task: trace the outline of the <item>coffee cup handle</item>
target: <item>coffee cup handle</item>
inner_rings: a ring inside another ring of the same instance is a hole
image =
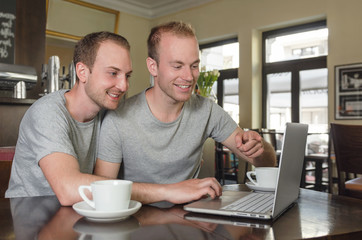
[[[90,206],[95,209],[95,205],[94,201],[90,200],[86,195],[85,196],[84,189],[88,189],[91,193],[92,191],[91,186],[79,186],[78,190],[80,195],[85,202]]]
[[[254,180],[251,176],[252,175],[256,175],[255,171],[251,171],[247,172],[247,177],[254,185],[258,185],[259,184],[255,181]]]

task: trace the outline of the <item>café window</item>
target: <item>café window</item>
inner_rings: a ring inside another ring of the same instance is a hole
[[[320,134],[328,132],[328,81],[326,60],[328,52],[328,30],[326,26],[326,20],[312,23],[275,30],[263,33],[263,123],[263,127],[271,129],[275,129],[282,132],[286,122],[297,122],[309,124],[310,141],[318,142],[320,148],[308,148],[308,152],[313,153],[324,153],[328,150],[325,145],[328,143],[328,134]],[[313,146],[309,142],[308,145]]]
[[[218,104],[223,107],[226,112],[233,118],[235,122],[239,123],[239,81],[238,77],[239,57],[239,44],[237,38],[233,38],[227,40],[219,41],[206,44],[200,44],[200,49],[201,69],[208,71],[216,69],[220,71],[220,76],[213,86],[213,93],[216,96]]]

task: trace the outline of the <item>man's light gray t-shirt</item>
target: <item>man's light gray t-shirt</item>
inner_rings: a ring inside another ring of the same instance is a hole
[[[39,162],[43,157],[56,152],[68,154],[75,157],[78,161],[80,166],[80,171],[84,173],[92,173],[96,158],[97,137],[100,127],[100,113],[94,120],[84,123],[78,122],[73,119],[66,108],[66,101],[64,95],[67,90],[61,90],[45,96],[36,101],[27,111],[21,121],[14,159],[12,165],[11,176],[8,189],[4,197],[10,198],[15,197],[23,197],[55,195],[39,166]]]
[[[144,92],[141,93],[128,99],[121,103],[118,109],[114,111],[108,111],[102,123],[100,137],[98,157],[103,160],[115,163],[121,163],[123,160],[124,168],[124,178],[136,182],[159,183],[174,183],[197,177],[200,169],[203,145],[209,136],[219,142],[226,140],[233,132],[236,129],[237,125],[232,119],[220,106],[208,99],[197,95],[192,95],[189,101],[185,103],[179,117],[175,121],[168,123],[161,122],[153,116],[148,106]]]

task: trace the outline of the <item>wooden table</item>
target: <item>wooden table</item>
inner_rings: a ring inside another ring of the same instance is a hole
[[[143,206],[137,213],[126,220],[115,223],[92,223],[76,213],[71,207],[60,207],[59,203],[55,197],[43,197],[12,199],[0,199],[0,239],[19,239],[23,240],[30,239],[77,239],[81,237],[85,239],[158,239],[245,239],[303,239],[307,238],[330,239],[362,239],[362,200],[339,196],[305,189],[301,189],[298,202],[274,222],[264,221],[251,221],[240,218],[217,217],[210,215],[194,214],[184,211],[181,205],[172,206],[167,208],[163,208],[152,206]]]

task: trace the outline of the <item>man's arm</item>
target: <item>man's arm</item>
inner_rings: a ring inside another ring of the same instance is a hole
[[[238,127],[237,127],[235,131],[222,143],[239,157],[249,162],[257,167],[264,166],[276,166],[276,154],[273,147],[262,138],[257,132],[253,131],[244,131]]]
[[[70,155],[63,153],[53,153],[46,156],[39,161],[39,165],[43,172],[43,173],[62,206],[69,206],[75,203],[83,200],[80,196],[78,192],[78,187],[81,185],[90,185],[90,183],[94,181],[108,179],[104,177],[97,176],[90,174],[81,173],[77,159]]]
[[[191,179],[172,184],[163,184],[141,183],[134,182],[132,186],[132,199],[140,202],[146,204],[163,201],[167,201],[176,204],[181,204],[196,200],[208,195],[212,198],[214,198],[221,195],[222,191],[221,186],[215,178],[206,178],[202,179]],[[113,178],[117,176],[120,164],[112,163],[99,159],[97,161],[94,174],[106,177]]]

